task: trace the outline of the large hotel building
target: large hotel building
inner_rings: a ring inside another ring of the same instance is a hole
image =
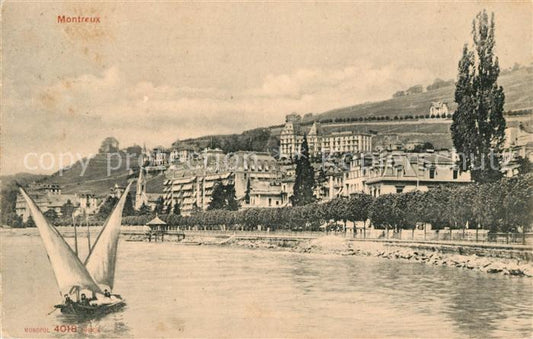
[[[281,193],[279,182],[281,175],[279,166],[275,159],[267,153],[238,152],[230,154],[224,154],[220,149],[205,149],[197,159],[192,159],[184,163],[180,162],[173,165],[165,172],[164,194],[165,204],[170,207],[179,204],[183,215],[189,215],[196,209],[205,210],[211,201],[213,189],[217,183],[235,185],[236,198],[240,200],[243,207],[260,205],[267,207],[280,207],[288,202],[288,198]],[[245,201],[244,197],[247,191],[251,201]]]
[[[280,135],[280,158],[290,158],[299,153],[304,135],[306,135],[309,147],[310,156],[316,157],[324,154],[347,153],[354,154],[368,152],[372,150],[372,134],[357,133],[350,131],[336,131],[326,132],[321,129],[319,124],[314,122],[308,130],[300,123],[300,115],[291,114],[286,117],[286,123]]]

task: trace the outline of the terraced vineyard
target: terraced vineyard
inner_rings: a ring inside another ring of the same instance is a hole
[[[390,116],[388,117],[411,115],[424,115],[428,113],[432,102],[439,101],[447,103],[450,110],[455,110],[456,106],[454,102],[454,92],[455,88],[454,85],[418,94],[394,98],[380,102],[368,103],[331,110],[312,117],[315,120],[338,119],[353,118],[375,116]],[[505,103],[505,111],[521,110],[533,107],[533,67],[520,69],[504,75],[500,76],[499,83],[504,89],[506,98]]]

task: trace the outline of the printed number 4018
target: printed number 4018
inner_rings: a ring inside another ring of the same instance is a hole
[[[78,330],[77,326],[73,325],[58,325],[54,327],[54,331],[56,332],[65,333],[74,333],[78,331]]]

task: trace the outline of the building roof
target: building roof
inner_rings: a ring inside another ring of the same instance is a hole
[[[311,135],[315,133],[320,136],[342,133],[351,134],[355,134],[370,135],[372,134],[367,126],[349,125],[351,126],[333,125],[323,125],[317,122],[311,123],[304,123],[306,124],[298,123],[293,123],[293,128],[294,134],[298,136],[307,135]]]
[[[445,166],[448,167],[456,165],[448,152],[422,153],[408,153],[401,151],[399,151],[380,153],[378,157],[372,159],[372,167],[377,173],[379,177],[398,177],[398,173],[397,170],[401,170],[401,174],[398,178],[416,178],[419,176],[419,172],[424,170],[424,168]]]
[[[146,224],[146,225],[150,226],[161,225],[167,225],[165,224],[167,223],[162,220],[156,215],[157,216]]]
[[[186,163],[178,163],[171,166],[165,173],[167,179],[187,178],[193,176],[212,176],[218,178],[222,176],[225,178],[232,172],[255,171],[266,171],[270,172],[279,170],[279,166],[275,159],[270,154],[262,152],[237,152],[232,154],[214,153],[208,153],[206,158],[205,153],[197,159],[192,159]]]

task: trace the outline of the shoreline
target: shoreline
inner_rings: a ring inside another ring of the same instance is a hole
[[[518,277],[533,277],[533,251],[528,247],[512,245],[483,243],[474,243],[412,242],[388,240],[364,240],[344,237],[337,235],[328,235],[318,234],[314,237],[306,236],[276,236],[275,234],[251,236],[239,235],[239,233],[229,234],[186,232],[186,238],[180,241],[174,236],[165,237],[164,242],[173,242],[180,246],[214,246],[269,250],[289,252],[347,256],[369,256],[406,262],[416,262],[439,266],[446,266],[479,271],[491,274],[499,274]],[[2,228],[4,235],[17,236],[39,236],[37,229],[22,229]],[[135,235],[131,234],[122,236],[123,241],[135,242],[145,241],[145,236],[139,233]],[[91,237],[93,232],[98,232],[98,228],[91,229]],[[69,238],[70,233],[64,235]]]
[[[327,235],[311,239],[238,239],[234,235],[222,240],[218,237],[206,235],[202,236],[192,235],[177,244],[185,245],[232,247],[302,253],[347,256],[369,256],[404,262],[416,262],[438,266],[446,266],[478,271],[493,274],[499,274],[520,277],[533,277],[533,263],[530,259],[531,251],[524,250],[520,251],[513,251],[490,248],[479,247],[471,244],[469,248],[452,244],[432,244],[389,242],[348,239],[333,235]],[[524,258],[512,257],[521,252]],[[485,252],[475,254],[472,249]]]

